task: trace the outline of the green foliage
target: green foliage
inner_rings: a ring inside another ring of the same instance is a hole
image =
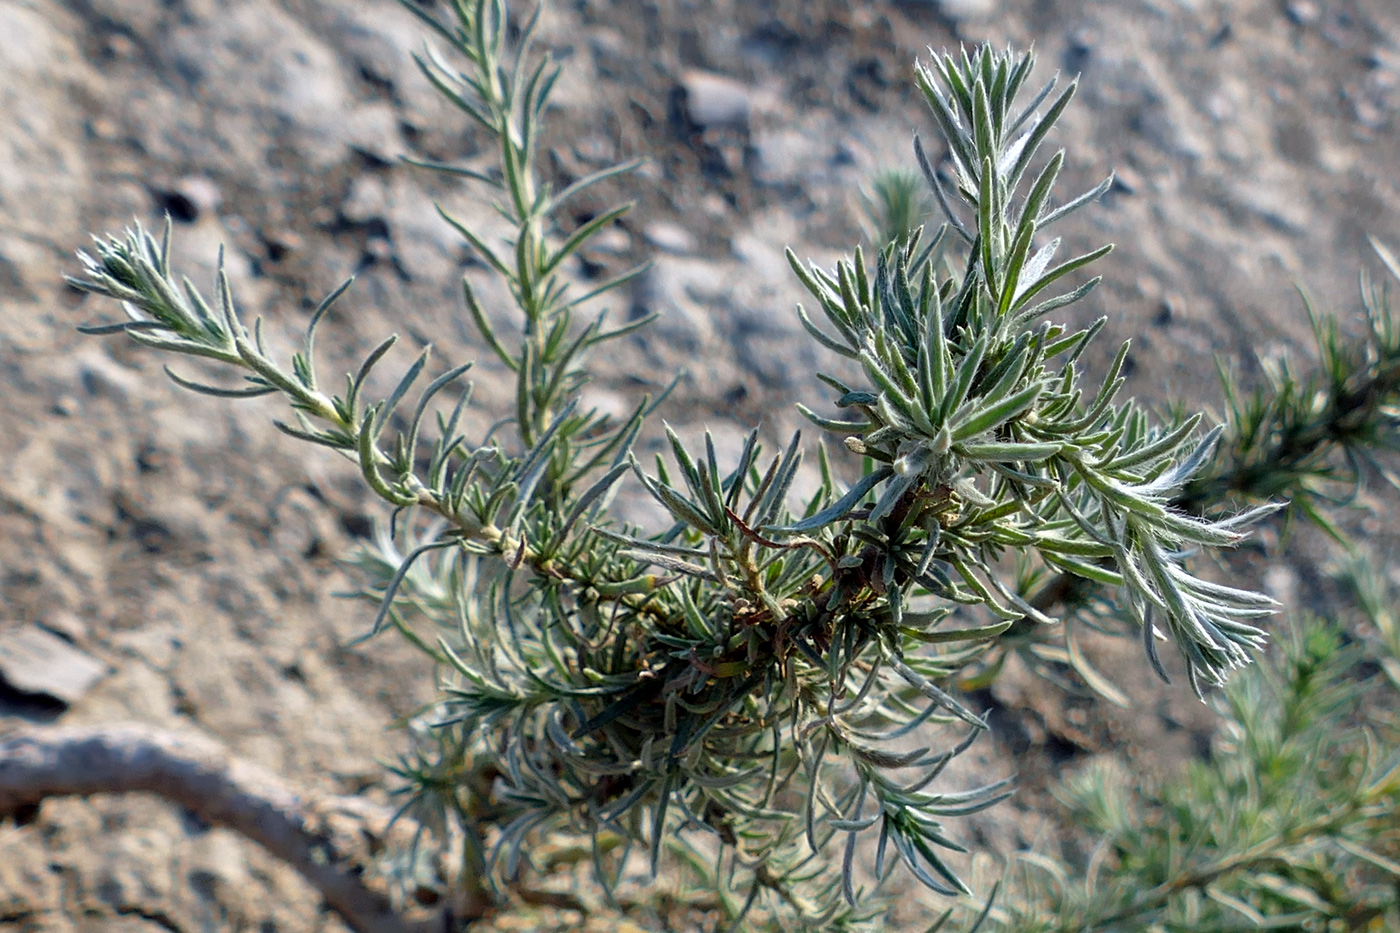
[[[1365,328],[1357,336],[1346,333],[1336,317],[1319,315],[1303,297],[1316,345],[1316,363],[1301,367],[1288,357],[1260,361],[1263,379],[1248,391],[1230,366],[1219,361],[1225,417],[1219,455],[1211,459],[1170,499],[1170,507],[1198,515],[1265,501],[1286,501],[1285,527],[1300,517],[1316,525],[1349,550],[1354,546],[1335,522],[1336,509],[1352,504],[1370,476],[1396,486],[1392,457],[1400,447],[1400,338],[1389,303],[1388,283],[1376,286],[1363,272],[1360,293]],[[1083,626],[1118,636],[1136,631],[1100,587],[1071,574],[1039,574],[1032,568],[1027,598],[1038,608],[1059,606],[1065,625],[1056,633],[1043,627],[1015,626],[980,663],[984,670],[965,679],[969,684],[995,675],[1008,652],[1014,652],[1042,674],[1074,690],[1069,671],[1093,691],[1119,705],[1127,705],[1120,690],[1088,664],[1076,641],[1076,629]],[[1371,243],[1389,274],[1400,281],[1400,263],[1383,244]]]
[[[1039,145],[1074,93],[1071,84],[1038,119],[1033,108],[1053,91],[1052,81],[1018,115],[1012,107],[1033,60],[981,50],[972,59],[944,57],[918,72],[920,86],[950,144],[958,198],[971,218],[960,220],[916,140],[918,159],[951,219],[928,249],[919,252],[917,238],[882,252],[872,281],[859,252],[833,274],[792,264],[837,334],[829,335],[798,308],[804,326],[824,346],[859,363],[870,382],[859,390],[824,376],[839,394],[835,404],[857,416],[840,422],[803,411],[822,428],[846,435],[846,447],[870,459],[882,492],[862,521],[880,566],[891,616],[900,625],[905,588],[911,584],[954,603],[982,603],[1001,619],[1050,621],[1007,584],[991,563],[1013,548],[1071,574],[1121,587],[1154,666],[1165,676],[1156,654],[1154,617],[1164,621],[1185,658],[1192,682],[1219,684],[1262,643],[1263,633],[1247,621],[1273,612],[1271,599],[1207,582],[1185,571],[1179,554],[1192,547],[1233,546],[1269,506],[1216,522],[1190,517],[1169,507],[1172,496],[1207,462],[1220,432],[1193,440],[1199,416],[1166,429],[1131,402],[1115,405],[1128,345],[1122,346],[1101,387],[1091,394],[1082,387],[1076,361],[1105,322],[1074,333],[1041,318],[1087,295],[1098,279],[1053,295],[1053,285],[1108,252],[1108,247],[1053,265],[1058,239],[1032,251],[1035,234],[1102,194],[1104,185],[1052,209],[1049,200],[1064,154],[1055,153],[1017,198]],[[969,255],[962,275],[939,276],[950,229],[967,241]],[[803,532],[848,514],[851,502],[844,502],[792,529]]]
[[[1209,760],[1191,762],[1184,777],[1159,786],[1133,781],[1113,765],[1088,766],[1063,785],[1063,798],[1069,817],[1100,841],[1081,873],[1046,855],[1025,853],[1017,858],[989,912],[979,903],[962,909],[969,930],[1038,933],[1079,931],[1388,930],[1400,926],[1400,737],[1394,683],[1378,675],[1363,645],[1350,639],[1336,622],[1309,617],[1292,627],[1276,654],[1232,680],[1219,702],[1225,727]]]
[[[1229,432],[1224,448],[1229,453],[1193,479],[1181,493],[1179,505],[1194,511],[1228,498],[1261,500],[1287,495],[1292,508],[1324,527],[1339,541],[1342,535],[1320,509],[1351,501],[1368,472],[1396,485],[1393,471],[1377,459],[1377,455],[1400,450],[1396,403],[1400,400],[1400,331],[1390,311],[1386,287],[1374,285],[1363,272],[1361,292],[1367,330],[1360,339],[1345,337],[1334,317],[1319,317],[1304,296],[1318,351],[1318,365],[1304,377],[1294,373],[1288,359],[1264,363],[1264,384],[1247,393],[1232,373],[1221,367]],[[1371,243],[1388,272],[1400,281],[1400,263],[1382,243]]]
[[[894,176],[876,190],[885,229],[900,233],[868,263],[861,250],[829,271],[788,258],[821,314],[797,313],[815,340],[859,368],[857,386],[824,375],[837,415],[801,410],[854,456],[849,474],[818,445],[819,483],[799,491],[800,436],[769,457],[752,432],[735,462],[720,463],[712,440],[692,451],[668,428],[669,454],[647,470],[631,451],[655,402],[643,398],[622,421],[580,407],[589,352],[647,323],[610,328],[584,310],[637,272],[577,294],[565,260],[628,209],[620,204],[571,229],[559,209],[572,195],[631,167],[611,168],[556,192],[540,179],[535,150],[556,68],[529,53],[530,22],[510,49],[504,0],[454,0],[446,23],[402,0],[456,58],[429,51],[417,59],[425,77],[496,143],[497,173],[415,162],[484,187],[513,232],[499,244],[444,211],[443,216],[510,289],[521,325],[518,340],[499,335],[465,279],[464,302],[486,345],[515,378],[515,410],[479,439],[460,435],[467,364],[429,378],[425,351],[384,398],[366,398],[367,378],[395,343],[384,341],[335,396],[320,388],[312,337],[340,287],[314,313],[303,348],[284,366],[241,318],[221,263],[213,305],[169,268],[169,225],[161,242],[140,228],[98,242],[76,287],[120,301],[131,320],[87,330],[122,333],[155,350],[203,358],[245,381],[232,388],[169,373],[180,386],[225,398],[281,394],[295,415],[285,434],[343,452],[395,512],[389,527],[352,559],[377,614],[366,638],[392,627],[431,658],[443,676],[439,698],[415,723],[415,747],[397,767],[407,812],[445,841],[465,836],[464,876],[446,882],[488,895],[487,879],[512,879],[545,836],[578,833],[609,897],[635,849],[684,864],[731,924],[855,927],[881,911],[854,864],[862,837],[875,845],[874,882],[902,863],[925,886],[948,897],[971,893],[948,865],[952,820],[1003,801],[1010,782],[938,790],[943,770],[987,728],[954,687],[993,676],[1005,651],[1039,641],[1055,607],[1086,604],[1044,584],[1054,573],[1105,596],[1095,604],[1137,633],[1160,674],[1155,642],[1171,634],[1198,695],[1250,660],[1273,600],[1191,573],[1187,553],[1233,546],[1274,504],[1212,518],[1229,494],[1268,499],[1293,493],[1303,479],[1265,486],[1222,479],[1296,454],[1297,430],[1274,426],[1295,410],[1275,383],[1252,408],[1232,401],[1230,425],[1197,437],[1200,415],[1161,425],[1131,401],[1119,401],[1126,344],[1098,387],[1085,386],[1078,360],[1105,322],[1074,330],[1050,318],[1096,286],[1078,274],[1109,247],[1058,262],[1050,225],[1100,197],[1109,182],[1057,205],[1052,195],[1065,155],[1039,151],[1075,91],[1048,86],[1018,103],[1034,61],[1010,52],[935,57],[916,77],[950,153],[950,178],[939,176],[916,139],[916,158],[948,223],[924,241],[916,191]],[[1373,423],[1394,393],[1392,350],[1379,349],[1367,382],[1337,372],[1332,437],[1356,450],[1377,441],[1348,421],[1363,395]],[[671,526],[655,533],[610,518],[608,502],[629,474],[668,513]],[[1084,662],[1070,633],[1064,658],[1102,693],[1114,690]],[[1372,314],[1376,347],[1396,346],[1388,316]],[[1232,446],[1222,469],[1211,460],[1223,433]],[[1290,477],[1317,476],[1319,461],[1302,459]],[[1333,369],[1352,363],[1337,337]]]

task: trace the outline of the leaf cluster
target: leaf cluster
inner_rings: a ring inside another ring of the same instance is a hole
[[[805,451],[799,435],[770,456],[754,430],[733,462],[722,462],[710,437],[696,450],[667,429],[665,455],[644,466],[632,449],[657,401],[642,399],[623,420],[581,407],[589,353],[644,326],[645,319],[612,328],[583,312],[639,270],[578,293],[568,259],[628,209],[624,203],[571,227],[559,208],[581,190],[625,173],[624,164],[552,190],[535,153],[557,68],[529,50],[533,19],[513,29],[503,0],[452,0],[445,21],[403,0],[453,58],[430,49],[416,58],[426,79],[495,142],[496,171],[416,162],[483,188],[512,233],[493,243],[468,221],[440,212],[509,289],[520,325],[518,340],[503,335],[464,278],[464,303],[484,342],[515,380],[515,409],[477,439],[460,432],[470,393],[464,364],[430,377],[426,349],[382,399],[367,399],[368,377],[395,344],[386,339],[333,396],[317,377],[313,335],[343,285],[313,315],[304,345],[285,368],[239,313],[221,263],[213,305],[169,268],[169,244],[139,228],[98,242],[75,286],[122,302],[129,320],[88,330],[123,333],[156,351],[200,357],[245,381],[237,387],[170,374],[180,386],[225,398],[281,394],[296,416],[284,433],[344,453],[395,512],[386,530],[353,559],[377,615],[366,637],[394,628],[435,662],[442,678],[439,698],[415,720],[420,742],[400,764],[405,810],[430,829],[456,823],[468,849],[459,886],[515,876],[545,835],[580,833],[608,897],[637,850],[657,869],[668,853],[707,881],[732,925],[794,922],[834,929],[859,925],[877,913],[871,890],[899,864],[934,892],[968,894],[947,853],[964,851],[947,824],[1005,799],[1009,782],[944,789],[945,770],[987,727],[954,687],[1015,625],[1052,626],[1019,564],[1115,588],[1155,667],[1162,625],[1179,647],[1198,693],[1247,661],[1264,636],[1254,623],[1275,609],[1269,598],[1192,574],[1188,552],[1232,546],[1272,504],[1220,519],[1183,512],[1175,499],[1210,463],[1221,429],[1198,438],[1199,416],[1164,425],[1120,395],[1126,344],[1098,388],[1086,388],[1078,361],[1105,321],[1075,330],[1050,318],[1091,291],[1098,279],[1074,282],[1108,247],[1062,261],[1047,228],[1102,195],[1109,182],[1057,204],[1053,192],[1065,155],[1040,151],[1075,87],[1023,94],[1034,59],[1007,51],[935,56],[916,75],[949,154],[939,169],[916,139],[916,161],[949,223],[925,240],[922,231],[826,270],[789,259],[820,313],[797,312],[812,338],[859,368],[857,385],[826,376],[836,413],[802,412],[853,456],[847,468],[816,446],[817,481],[799,489]],[[641,529],[610,517],[609,501],[628,476],[670,516],[667,528]],[[874,843],[873,871],[856,871],[862,838]]]
[[[1191,762],[1184,775],[1161,784],[1130,779],[1117,765],[1089,765],[1061,787],[1066,815],[1098,841],[1086,864],[1072,866],[1045,853],[1016,855],[991,902],[960,908],[965,931],[1039,933],[1052,931],[1221,930],[1381,930],[1400,923],[1400,836],[1394,816],[1400,799],[1400,725],[1394,716],[1396,682],[1377,673],[1370,652],[1335,620],[1308,616],[1293,625],[1267,660],[1236,677],[1219,698],[1224,727],[1208,760]],[[1369,568],[1354,566],[1348,571],[1364,589],[1383,587]],[[1394,647],[1380,644],[1382,658],[1395,665]]]
[[[950,222],[922,251],[916,239],[881,253],[872,280],[859,253],[832,274],[792,262],[829,324],[826,331],[799,309],[803,324],[819,343],[859,364],[869,383],[855,388],[825,376],[837,393],[836,406],[856,416],[838,420],[804,413],[875,464],[866,481],[880,486],[880,498],[863,519],[868,526],[885,527],[886,587],[894,614],[901,610],[900,576],[951,602],[983,603],[1005,619],[1049,620],[1003,581],[994,561],[1007,550],[1034,555],[1044,564],[1082,578],[1119,587],[1157,672],[1155,619],[1163,621],[1183,653],[1193,685],[1219,684],[1263,642],[1252,620],[1271,613],[1272,602],[1258,595],[1202,580],[1185,569],[1180,555],[1191,548],[1232,546],[1242,538],[1242,529],[1272,509],[1267,505],[1218,521],[1189,516],[1172,507],[1172,498],[1209,460],[1220,430],[1197,442],[1198,416],[1161,428],[1134,402],[1117,402],[1128,345],[1122,346],[1097,392],[1083,389],[1077,360],[1105,322],[1074,332],[1043,318],[1087,295],[1098,279],[1067,288],[1065,278],[1108,252],[1106,247],[1056,264],[1057,238],[1033,250],[1036,239],[1049,225],[1101,196],[1109,181],[1056,207],[1050,199],[1065,153],[1054,153],[1021,193],[1038,148],[1074,93],[1074,84],[1055,96],[1042,117],[1034,110],[1055,91],[1052,80],[1023,109],[1012,106],[1033,59],[984,49],[958,60],[945,55],[918,69],[918,82],[949,145],[950,181],[946,186],[916,139],[916,155]],[[965,239],[969,254],[961,274],[942,274],[948,236]]]
[[[1304,366],[1286,356],[1260,361],[1260,378],[1249,388],[1234,367],[1218,360],[1224,405],[1218,453],[1172,496],[1170,506],[1194,515],[1219,514],[1222,510],[1267,502],[1284,503],[1284,530],[1300,518],[1320,528],[1350,553],[1355,545],[1337,521],[1374,476],[1395,487],[1393,457],[1400,444],[1396,416],[1400,406],[1400,341],[1389,299],[1390,282],[1375,283],[1362,272],[1360,333],[1350,333],[1335,314],[1319,314],[1304,294],[1303,301],[1315,342],[1315,360]],[[1038,608],[1058,607],[1065,623],[1059,631],[1025,626],[1014,627],[982,662],[983,670],[965,677],[964,684],[985,683],[1014,652],[1040,674],[1072,691],[1082,689],[1068,674],[1102,697],[1123,707],[1129,704],[1120,689],[1090,665],[1079,646],[1075,630],[1084,627],[1115,636],[1133,632],[1107,587],[1067,572],[1048,574],[1040,568],[1022,567],[1029,601]],[[1373,239],[1372,245],[1387,273],[1400,282],[1400,264],[1388,248]],[[1168,422],[1184,423],[1187,417],[1179,412],[1169,413]]]
[[[1221,365],[1228,433],[1224,447],[1226,453],[1184,487],[1178,500],[1181,507],[1195,511],[1229,499],[1253,501],[1287,497],[1291,509],[1315,522],[1339,541],[1344,537],[1324,512],[1325,508],[1350,503],[1368,475],[1381,477],[1395,486],[1395,474],[1382,458],[1400,449],[1396,407],[1400,404],[1400,333],[1389,305],[1389,282],[1375,283],[1363,271],[1361,291],[1365,330],[1359,337],[1345,334],[1335,316],[1318,314],[1305,294],[1303,299],[1316,343],[1317,363],[1303,374],[1287,358],[1263,362],[1263,381],[1251,391],[1244,390],[1236,373]],[[1400,282],[1400,261],[1381,242],[1371,244],[1389,274]]]

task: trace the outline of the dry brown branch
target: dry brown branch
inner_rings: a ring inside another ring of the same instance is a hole
[[[236,758],[214,741],[197,735],[169,732],[134,723],[99,727],[28,730],[0,740],[0,819],[50,798],[104,793],[150,793],[187,809],[206,822],[229,828],[256,842],[300,872],[356,933],[424,933],[447,928],[446,917],[411,921],[395,912],[386,893],[374,889],[365,877],[367,855],[381,844],[392,814],[363,799],[298,794],[271,772]]]

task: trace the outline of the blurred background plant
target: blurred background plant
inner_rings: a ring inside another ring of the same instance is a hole
[[[913,236],[933,215],[936,205],[927,183],[917,171],[904,168],[891,168],[877,172],[871,177],[868,189],[862,193],[867,232],[876,248],[884,244],[909,241]]]
[[[1181,775],[1160,783],[1131,776],[1118,762],[1093,761],[1060,785],[1064,816],[1086,834],[1093,847],[1087,859],[1070,861],[1047,852],[1019,852],[1006,867],[979,865],[983,889],[1000,883],[990,903],[974,902],[948,915],[949,929],[988,931],[1289,930],[1392,930],[1400,927],[1400,725],[1393,672],[1397,660],[1390,611],[1362,596],[1361,626],[1308,614],[1295,619],[1262,662],[1238,674],[1214,701],[1224,723],[1207,760],[1189,762]],[[1352,563],[1342,573],[1358,590],[1394,601],[1396,593],[1367,565]]]
[[[443,216],[508,287],[519,315],[519,339],[503,336],[464,279],[464,303],[485,344],[515,380],[515,410],[476,440],[461,435],[464,364],[433,377],[407,414],[399,408],[430,364],[426,351],[375,401],[368,398],[393,337],[374,350],[338,396],[323,391],[314,356],[315,327],[349,283],[324,301],[288,368],[276,363],[258,325],[244,327],[222,271],[211,302],[169,269],[170,244],[138,228],[98,242],[75,286],[122,301],[130,320],[89,329],[242,371],[237,387],[169,373],[182,387],[226,398],[282,394],[297,416],[285,434],[344,453],[394,513],[374,542],[352,558],[377,613],[366,637],[393,628],[435,662],[441,696],[406,722],[415,747],[397,764],[403,815],[422,829],[412,850],[384,861],[406,899],[436,889],[468,917],[483,915],[503,891],[529,892],[528,879],[584,863],[613,907],[640,854],[653,879],[663,864],[683,869],[671,901],[735,927],[860,927],[883,913],[876,891],[900,863],[926,887],[953,899],[973,894],[947,855],[964,851],[946,824],[1005,799],[1010,781],[947,790],[937,781],[988,725],[957,693],[990,684],[1012,651],[1058,682],[1123,699],[1078,646],[1076,625],[1141,637],[1149,662],[1165,677],[1155,644],[1171,634],[1198,694],[1223,684],[1265,641],[1255,623],[1275,611],[1272,599],[1188,570],[1190,552],[1231,546],[1284,501],[1319,522],[1338,482],[1360,483],[1376,455],[1392,449],[1399,346],[1382,290],[1367,289],[1369,332],[1359,343],[1320,318],[1321,375],[1301,382],[1282,366],[1251,396],[1228,377],[1225,425],[1199,438],[1200,417],[1118,401],[1126,344],[1097,388],[1083,386],[1079,359],[1104,322],[1074,330],[1045,318],[1086,296],[1099,279],[1075,280],[1108,246],[1060,262],[1046,228],[1103,195],[1110,181],[1056,205],[1051,197],[1065,155],[1039,153],[1075,86],[1022,95],[1034,59],[1007,51],[933,57],[916,75],[949,154],[937,167],[915,140],[921,174],[887,173],[874,180],[868,206],[883,247],[825,270],[788,257],[822,314],[798,312],[809,333],[861,374],[856,386],[826,375],[835,412],[802,411],[860,461],[849,473],[819,445],[816,485],[799,492],[800,437],[766,460],[754,431],[733,464],[668,432],[671,458],[646,471],[630,452],[657,400],[642,399],[624,419],[581,408],[588,352],[646,325],[583,315],[637,271],[580,291],[565,262],[628,209],[623,204],[570,223],[561,209],[574,195],[633,166],[616,166],[555,191],[540,182],[534,156],[557,68],[530,49],[533,22],[511,23],[503,0],[453,0],[446,21],[403,1],[456,59],[430,49],[417,58],[424,77],[496,143],[495,169],[415,163],[486,188],[512,232],[498,243],[448,211]],[[1211,885],[1267,852],[1270,866],[1347,827],[1348,857],[1383,873],[1394,866],[1374,815],[1394,791],[1381,764],[1351,761],[1355,794],[1269,831],[1231,832],[1240,815],[1278,807],[1281,786],[1249,780],[1249,768],[1304,771],[1296,747],[1338,731],[1354,663],[1337,634],[1303,622],[1287,666],[1240,680],[1226,692],[1239,728],[1234,770],[1192,772],[1191,797],[1165,795],[1163,809],[1192,824],[1130,827],[1106,771],[1084,777],[1066,797],[1109,834],[1127,900],[1046,893],[1032,884],[968,922],[1037,923],[1115,922],[1175,911],[1198,890],[1243,917],[1273,906],[1256,887],[1235,895]],[[667,513],[667,527],[647,529],[610,520],[607,506],[628,474]],[[1187,840],[1214,863],[1149,859],[1166,836]],[[948,222],[927,237],[918,226],[936,203]],[[1371,905],[1381,888],[1367,880],[1355,903]],[[1312,884],[1275,868],[1285,887]]]
[[[1087,846],[1087,857],[1071,857],[1072,844],[1018,853],[1005,864],[980,853],[975,859],[973,889],[991,893],[946,912],[931,929],[1036,933],[1100,930],[1400,930],[1400,685],[1400,626],[1393,610],[1400,593],[1341,520],[1355,510],[1369,482],[1396,486],[1393,457],[1400,439],[1400,341],[1389,304],[1389,284],[1361,274],[1362,333],[1354,334],[1333,314],[1319,313],[1305,293],[1301,302],[1314,331],[1316,360],[1301,364],[1286,357],[1261,361],[1258,383],[1247,389],[1232,363],[1220,359],[1223,434],[1218,452],[1171,502],[1194,515],[1265,501],[1284,501],[1283,529],[1302,519],[1323,530],[1342,551],[1332,573],[1343,605],[1326,615],[1296,610],[1271,648],[1208,701],[1223,724],[1206,760],[1186,762],[1180,777],[1142,779],[1115,757],[1094,758],[1057,787],[1061,826]],[[1065,689],[1127,706],[1125,692],[1089,663],[1072,628],[1014,627],[959,682],[966,689],[992,683],[1012,651],[1029,660],[1033,670]],[[1098,633],[1130,634],[1119,605],[1088,578],[1031,572],[1025,590],[1039,608],[1085,622]],[[901,172],[878,174],[865,204],[869,227],[897,239],[910,237],[930,208],[909,209],[911,193]],[[1383,268],[1400,282],[1400,263],[1386,245],[1371,241]],[[1185,415],[1168,407],[1162,417],[1179,425]]]

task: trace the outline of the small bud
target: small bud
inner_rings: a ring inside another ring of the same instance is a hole
[[[952,441],[950,430],[946,422],[933,442],[932,449],[933,453],[940,455],[946,454],[950,448]]]

